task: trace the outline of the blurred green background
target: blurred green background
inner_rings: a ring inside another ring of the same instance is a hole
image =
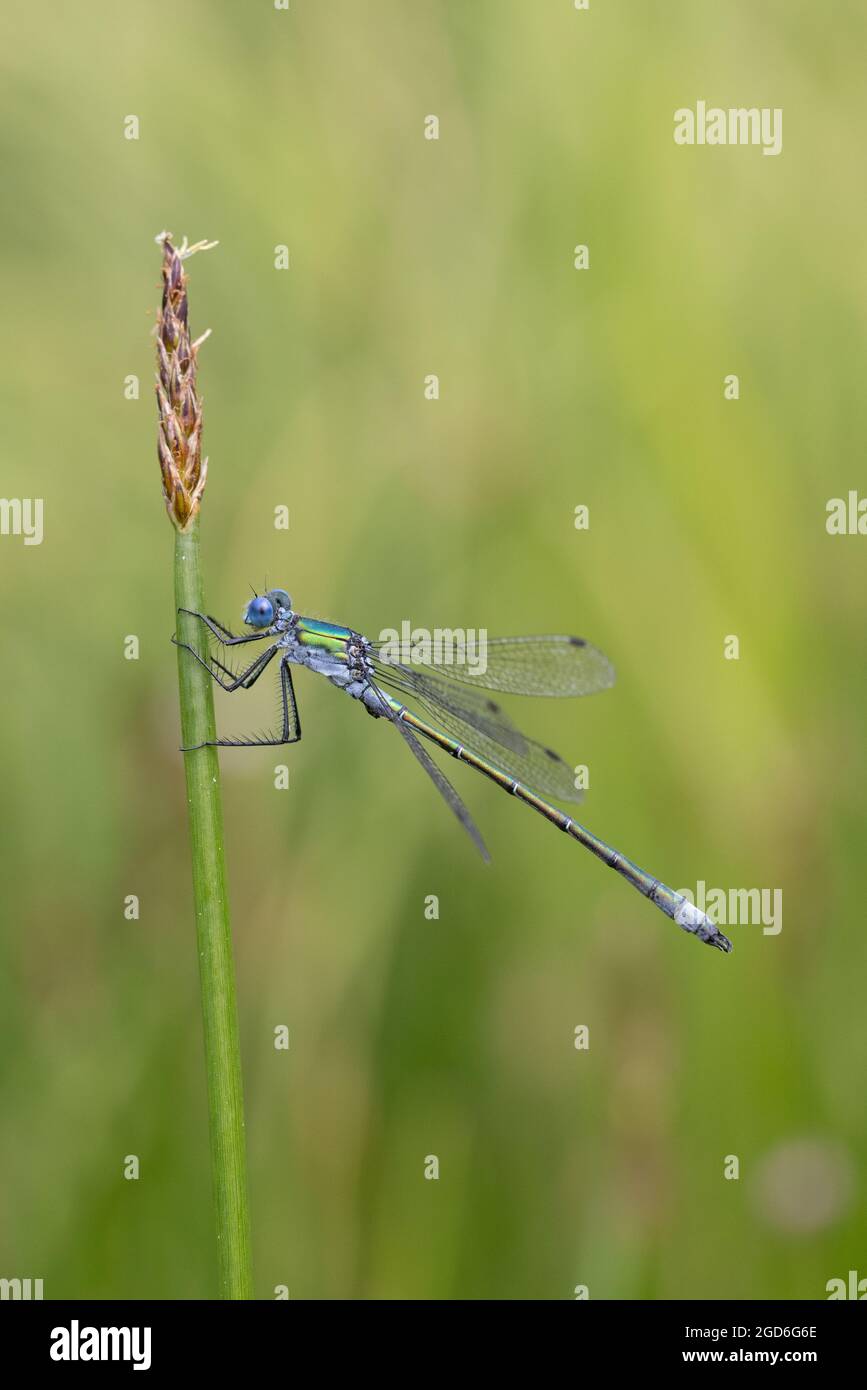
[[[305,737],[299,747],[222,756],[246,1091],[257,1295],[305,1298],[570,1298],[579,1283],[595,1298],[824,1298],[827,1280],[867,1269],[864,974],[865,538],[827,535],[826,502],[864,484],[864,6],[674,0],[662,5],[544,0],[296,0],[290,3],[12,4],[2,16],[3,497],[44,497],[44,544],[0,537],[3,608],[0,1276],[43,1277],[46,1297],[207,1298],[216,1292],[198,992],[172,634],[172,536],[160,495],[152,382],[161,229],[221,243],[189,264],[193,331],[214,330],[199,360],[210,471],[202,529],[208,609],[235,625],[250,582],[285,584],[301,611],[377,633],[385,625],[483,625],[492,633],[577,631],[603,647],[619,671],[615,690],[583,703],[513,702],[512,714],[591,772],[585,823],[672,885],[782,889],[782,932],[735,926],[730,959],[699,947],[585,853],[467,770],[451,769],[495,856],[485,868],[396,736],[304,672],[296,680]],[[673,110],[696,103],[783,107],[783,153],[674,146]],[[217,709],[223,730],[245,728],[243,706]],[[140,1181],[123,1180],[124,1155],[140,1156]],[[575,244],[590,245],[590,271],[573,269]],[[723,400],[723,379],[739,374],[741,400]],[[124,920],[125,895],[140,896],[141,920]],[[289,1026],[290,1052],[273,1050],[276,1025]],[[424,1181],[425,1155],[439,1156],[440,1181]],[[424,919],[425,895],[440,895],[439,921]],[[726,635],[740,637],[740,661],[723,659]],[[426,115],[440,117],[440,140],[422,138]],[[273,529],[279,503],[291,507],[289,532]],[[288,273],[273,269],[278,244],[291,248]],[[577,1025],[590,1026],[589,1052],[572,1046]],[[427,374],[439,374],[441,399],[424,399]],[[140,660],[123,659],[127,634],[140,638]],[[739,1156],[740,1180],[724,1180],[726,1155]],[[590,530],[574,529],[576,505],[590,507]],[[288,792],[272,785],[280,762],[291,768]]]

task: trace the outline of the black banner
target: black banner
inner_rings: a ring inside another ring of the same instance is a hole
[[[76,1375],[99,1376],[100,1370],[141,1375],[213,1370],[224,1374],[233,1367],[288,1370],[305,1352],[316,1354],[318,1322],[332,1335],[318,1347],[324,1365],[333,1366],[340,1343],[333,1339],[335,1323],[358,1326],[360,1308],[350,1304],[161,1302],[20,1302],[0,1303],[5,1364],[62,1377]],[[667,1371],[675,1367],[806,1365],[826,1372],[861,1363],[866,1325],[859,1304],[830,1301],[808,1302],[645,1303],[585,1301],[545,1315],[545,1360],[555,1351],[577,1367],[601,1364],[609,1370]],[[469,1340],[459,1312],[449,1316],[464,1348],[460,1361],[471,1364],[481,1356],[491,1370],[499,1349],[511,1359],[526,1317],[526,1337],[535,1337],[539,1304],[531,1317],[511,1311],[507,1338],[495,1342],[476,1325]],[[364,1339],[344,1343],[348,1362],[357,1370],[369,1369],[370,1333],[379,1326],[384,1335],[414,1317],[403,1303],[363,1304]],[[455,1350],[449,1347],[440,1310],[416,1353],[428,1375],[440,1359],[446,1375],[455,1370]],[[387,1364],[400,1346],[386,1341],[374,1357]],[[407,1376],[419,1370],[406,1362]]]

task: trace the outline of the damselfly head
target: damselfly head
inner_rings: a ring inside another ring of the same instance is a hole
[[[285,590],[279,589],[270,589],[266,594],[255,596],[247,605],[242,615],[242,619],[245,624],[257,629],[264,629],[272,625],[278,616],[280,610],[291,611],[291,598]]]

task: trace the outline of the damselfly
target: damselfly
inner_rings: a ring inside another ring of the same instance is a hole
[[[544,798],[575,804],[583,798],[569,767],[553,750],[524,736],[489,692],[538,696],[581,696],[608,688],[614,681],[614,671],[604,654],[581,638],[566,636],[531,636],[488,640],[484,670],[476,670],[460,652],[449,662],[419,662],[411,651],[397,660],[383,641],[372,641],[353,629],[301,616],[294,611],[287,591],[273,588],[247,603],[241,619],[253,632],[238,636],[209,615],[193,613],[221,649],[267,640],[268,644],[247,667],[235,668],[209,648],[204,654],[181,642],[224,691],[249,690],[276,657],[279,665],[280,727],[270,735],[214,740],[217,747],[248,747],[286,744],[300,741],[301,730],[290,667],[306,666],[361,703],[372,717],[385,719],[398,731],[486,860],[489,856],[481,836],[461,798],[431,758],[420,738],[482,773],[591,851],[686,931],[722,951],[729,952],[732,945],[703,911],[629,860]]]

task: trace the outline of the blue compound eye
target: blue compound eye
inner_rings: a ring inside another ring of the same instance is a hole
[[[243,619],[246,624],[255,628],[267,628],[274,620],[274,606],[266,596],[257,596],[248,603]]]

